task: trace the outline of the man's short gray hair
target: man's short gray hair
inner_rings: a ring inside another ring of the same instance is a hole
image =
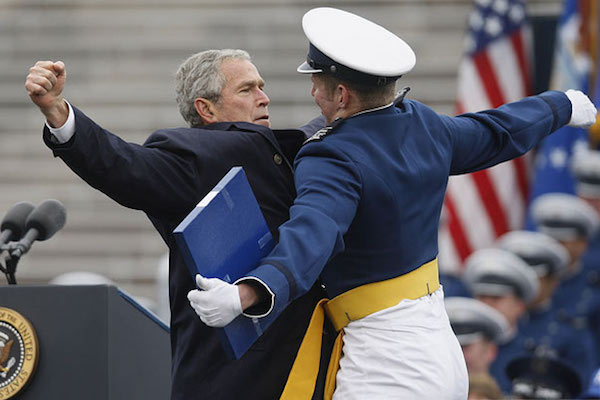
[[[176,100],[180,112],[183,118],[188,122],[190,126],[196,126],[203,125],[204,122],[194,107],[194,101],[199,97],[204,98],[213,102],[218,102],[223,88],[225,84],[225,78],[220,70],[220,66],[224,60],[231,58],[241,59],[251,61],[250,56],[246,51],[234,49],[223,49],[221,50],[209,50],[197,53],[191,56],[181,64],[175,76],[176,94]]]

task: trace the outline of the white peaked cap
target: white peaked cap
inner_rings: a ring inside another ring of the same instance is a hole
[[[537,275],[533,269],[519,257],[508,251],[495,248],[485,248],[477,251],[467,258],[463,279],[474,295],[504,296],[508,293],[512,293],[523,299],[526,304],[530,303],[537,297],[539,289],[539,283]]]
[[[573,240],[579,237],[585,237],[590,238],[594,233],[598,227],[600,220],[598,214],[593,207],[577,196],[565,193],[547,193],[535,199],[531,206],[532,216],[538,230],[547,234],[557,240]]]
[[[297,68],[299,73],[314,73],[325,72],[349,81],[368,84],[382,85],[393,81],[411,70],[415,66],[416,60],[415,54],[409,45],[393,33],[379,25],[357,15],[338,9],[326,7],[320,7],[308,11],[304,16],[302,22],[303,29],[310,43],[307,60]]]

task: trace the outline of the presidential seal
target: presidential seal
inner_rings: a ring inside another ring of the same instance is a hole
[[[30,381],[35,371],[37,365],[39,353],[38,339],[32,324],[19,313],[11,309],[0,307],[0,400],[9,399],[18,394]]]

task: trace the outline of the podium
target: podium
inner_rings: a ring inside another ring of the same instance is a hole
[[[94,286],[0,286],[0,309],[15,311],[29,321],[37,335],[39,352],[37,367],[26,385],[13,397],[22,400],[44,399],[48,400],[61,399],[111,400],[124,399],[168,399],[170,395],[170,375],[171,353],[168,327],[127,295],[113,286],[98,285]],[[0,340],[2,336],[2,327],[9,329],[4,333],[5,343],[11,332],[17,333],[7,322],[3,324],[0,314]],[[5,393],[0,390],[0,398],[10,398],[9,387],[4,386]],[[18,350],[13,346],[13,353],[18,360]],[[20,361],[12,362],[15,367],[20,365]]]

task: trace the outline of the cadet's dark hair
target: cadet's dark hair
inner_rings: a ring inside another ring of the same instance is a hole
[[[394,100],[396,84],[395,81],[383,86],[377,86],[367,85],[346,81],[338,78],[330,74],[322,73],[317,75],[322,78],[328,91],[332,94],[338,85],[342,84],[354,92],[365,109],[379,107],[390,103]]]

